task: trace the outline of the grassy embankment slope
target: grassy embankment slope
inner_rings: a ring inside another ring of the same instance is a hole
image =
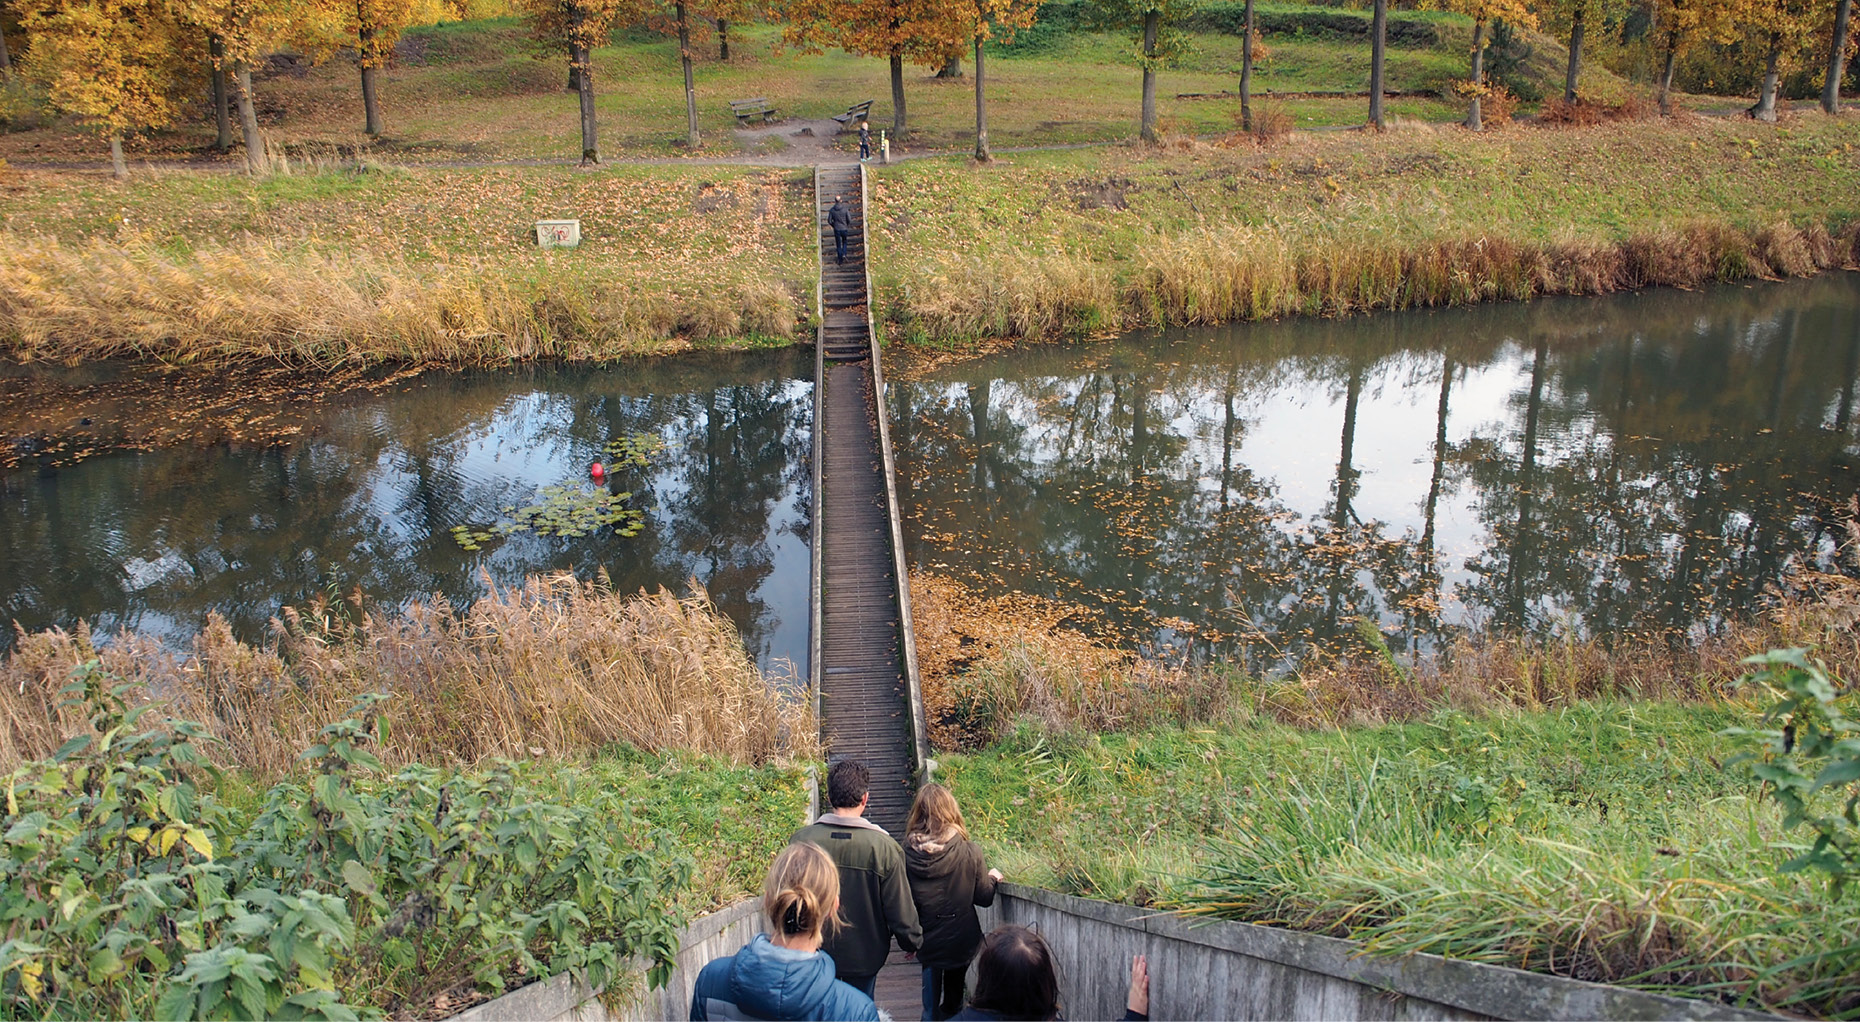
[[[420,161],[560,158],[574,146],[571,104],[551,63],[528,57],[519,24],[477,22],[418,31],[412,58],[385,85],[390,132],[373,157],[410,166],[359,173],[305,153],[354,142],[348,69],[336,64],[271,78],[261,89],[282,110],[268,131],[298,155],[296,174],[255,181],[232,175],[145,172],[121,186],[90,172],[27,169],[34,160],[81,157],[91,142],[58,125],[0,136],[9,160],[0,279],[0,332],[14,357],[76,360],[128,353],[180,362],[259,356],[315,363],[380,360],[485,363],[528,357],[600,358],[681,350],[691,344],[781,343],[804,335],[814,276],[806,172],[775,167],[614,166],[586,175],[553,166],[450,166]],[[1853,121],[1805,118],[1779,129],[1731,122],[1646,123],[1577,131],[1305,133],[1263,148],[1198,145],[1010,155],[994,167],[915,161],[884,171],[877,203],[880,277],[889,316],[927,339],[1108,329],[1135,322],[1194,321],[1692,280],[1703,257],[1712,273],[1801,272],[1818,258],[1786,243],[1778,259],[1741,257],[1751,237],[1668,246],[1660,231],[1694,222],[1745,229],[1838,222],[1852,216],[1860,138]],[[1055,29],[1035,32],[992,63],[992,134],[997,147],[1125,138],[1132,134],[1136,80],[1117,37]],[[699,67],[706,156],[742,157],[723,99],[764,92],[796,117],[818,116],[872,95],[882,125],[888,92],[882,61],[776,51],[770,27],[734,32],[736,58]],[[628,38],[600,51],[602,116],[610,152],[664,157],[679,130],[676,58],[667,41]],[[1356,88],[1360,42],[1312,34],[1273,37],[1260,88]],[[966,82],[910,81],[915,147],[965,146],[971,93]],[[1164,78],[1165,95],[1230,88],[1238,39],[1203,31],[1198,52]],[[1453,73],[1455,20],[1429,14],[1444,43],[1393,50],[1393,85],[1424,88]],[[1165,100],[1165,125],[1184,133],[1232,129],[1232,100]],[[582,218],[587,242],[577,253],[538,253],[528,225],[557,215]],[[1355,99],[1284,100],[1299,122],[1353,122]],[[196,127],[149,138],[147,157],[199,155],[208,138]],[[1621,269],[1604,249],[1638,236],[1652,263],[1677,246],[1677,265]],[[1448,105],[1417,98],[1415,116],[1457,117]],[[1485,239],[1511,246],[1508,264],[1479,249]],[[1263,257],[1279,279],[1256,282]]]

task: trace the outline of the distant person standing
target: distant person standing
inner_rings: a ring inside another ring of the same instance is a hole
[[[850,213],[842,203],[842,198],[836,195],[833,203],[828,212],[828,222],[833,232],[836,245],[836,263],[845,264],[849,234],[852,224]]]
[[[966,972],[983,939],[976,908],[992,906],[1001,872],[987,868],[981,848],[969,840],[960,809],[952,793],[940,784],[926,784],[919,790],[908,817],[904,844],[907,875],[924,934],[918,960],[923,969],[923,1020],[946,1020],[962,1011]]]
[[[868,120],[860,119],[858,137],[859,143],[859,157],[862,162],[869,160],[872,154],[871,147],[871,132]]]
[[[837,978],[870,996],[875,991],[877,974],[886,961],[893,936],[905,952],[916,952],[924,939],[910,891],[901,847],[883,829],[863,818],[869,801],[870,770],[855,760],[844,760],[831,767],[827,780],[827,800],[832,810],[792,835],[791,842],[807,842],[823,848],[836,864],[840,879],[840,905],[845,927],[827,937],[822,949],[835,961]]]

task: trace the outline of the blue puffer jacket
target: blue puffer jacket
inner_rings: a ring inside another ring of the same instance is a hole
[[[695,1022],[721,1022],[738,1019],[876,1022],[881,1018],[872,999],[852,987],[836,980],[833,959],[823,952],[803,952],[775,946],[765,934],[758,934],[735,956],[710,961],[700,973],[695,983],[690,1017]]]

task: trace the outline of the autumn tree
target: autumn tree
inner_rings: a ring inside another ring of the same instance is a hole
[[[1040,0],[970,0],[969,6],[973,17],[974,79],[976,119],[975,160],[985,163],[991,159],[988,141],[985,90],[985,42],[995,38],[1011,41],[1015,31],[1032,26],[1037,14]]]
[[[412,25],[442,20],[446,10],[431,0],[303,0],[307,18],[315,22],[302,39],[319,61],[339,50],[353,50],[360,76],[366,134],[372,138],[383,132],[378,93],[378,71],[387,65],[403,32]]]
[[[1824,111],[1831,115],[1840,113],[1839,97],[1849,47],[1852,0],[1837,0],[1833,19],[1830,50],[1820,101]]]
[[[1777,119],[1776,100],[1781,73],[1804,53],[1813,36],[1817,13],[1813,0],[1744,0],[1736,17],[1742,28],[1745,38],[1764,59],[1764,69],[1757,101],[1747,112],[1757,120],[1773,122]]]
[[[534,37],[566,54],[572,81],[579,98],[579,117],[582,145],[581,166],[592,166],[600,162],[594,101],[591,53],[596,46],[605,41],[612,25],[623,16],[637,17],[642,10],[625,0],[515,0],[515,5],[530,24]]]
[[[1156,100],[1156,72],[1174,60],[1188,45],[1179,27],[1181,20],[1201,6],[1200,0],[1100,0],[1089,5],[1087,15],[1090,24],[1103,29],[1134,31],[1139,48],[1138,57],[1143,72],[1140,135],[1146,142],[1158,142]]]
[[[1488,45],[1487,28],[1493,20],[1502,20],[1521,27],[1535,27],[1536,17],[1523,0],[1437,0],[1434,6],[1473,18],[1474,28],[1471,50],[1471,73],[1468,85],[1470,104],[1465,126],[1474,131],[1483,130],[1482,98],[1488,92],[1484,70],[1485,51]]]
[[[259,174],[270,168],[263,138],[258,126],[250,70],[286,36],[302,11],[289,0],[168,0],[168,7],[180,21],[204,31],[219,40],[219,51],[213,62],[214,69],[231,72],[230,89],[240,118],[248,173]]]
[[[1734,20],[1724,0],[1652,0],[1650,5],[1655,41],[1661,60],[1658,93],[1659,108],[1663,116],[1671,115],[1671,87],[1677,58],[1698,41],[1710,38],[1725,38]]]
[[[5,36],[4,19],[6,4],[0,2],[0,80],[10,79],[12,72],[12,62]]]
[[[170,9],[158,0],[41,0],[22,12],[21,25],[33,41],[24,61],[28,76],[44,84],[52,105],[108,137],[114,176],[120,180],[128,175],[122,144],[125,131],[169,125],[178,111],[177,85],[183,75],[188,49]]]
[[[1603,26],[1627,13],[1626,0],[1536,0],[1535,8],[1545,29],[1564,35],[1569,40],[1564,99],[1573,104],[1578,98],[1578,82],[1587,32],[1592,27]]]
[[[883,56],[889,59],[895,135],[902,137],[909,130],[902,66],[907,61],[927,67],[942,67],[952,49],[960,50],[969,42],[974,21],[969,15],[974,3],[963,0],[788,0],[782,11],[787,20],[783,33],[787,43],[815,51],[830,46],[864,56]]]

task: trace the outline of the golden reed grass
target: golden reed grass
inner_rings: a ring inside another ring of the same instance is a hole
[[[357,694],[388,691],[389,740],[380,753],[387,763],[472,763],[487,757],[578,756],[619,741],[650,751],[691,750],[746,763],[813,759],[819,751],[810,701],[770,683],[748,655],[733,624],[697,588],[684,600],[664,591],[624,596],[565,575],[551,575],[489,593],[461,614],[442,600],[415,603],[399,614],[363,613],[352,623],[325,604],[275,620],[270,643],[240,642],[222,619],[213,618],[181,656],[146,636],[127,633],[96,649],[87,630],[24,633],[0,667],[0,770],[47,755],[85,723],[60,706],[59,692],[74,667],[94,657],[176,718],[199,721],[223,742],[215,756],[264,778],[288,772],[322,726],[346,716]]]
[[[1860,267],[1860,222],[1831,233],[1825,226],[1779,224],[1748,230],[1712,222],[1633,235],[1617,243],[1520,241],[1501,237],[1446,239],[1404,244],[1293,237],[1271,229],[1229,224],[1153,239],[1124,272],[1068,254],[983,258],[955,255],[938,257],[902,292],[892,315],[916,336],[937,340],[964,340],[987,336],[1055,337],[1129,328],[1217,324],[1292,315],[1333,315],[1531,298],[1542,295],[1590,295],[1655,286],[1695,287],[1715,281],[1804,276],[1835,267]]]
[[[1445,707],[1479,713],[1508,708],[1540,709],[1605,698],[1707,701],[1729,696],[1744,657],[1777,647],[1812,646],[1838,678],[1860,679],[1860,579],[1802,570],[1777,589],[1769,611],[1704,634],[1649,632],[1585,639],[1466,634],[1410,665],[1398,664],[1379,643],[1365,642],[1348,651],[1309,654],[1292,678],[1249,680],[1219,666],[1185,667],[1149,661],[1088,636],[1091,611],[1022,593],[985,598],[950,578],[912,573],[913,617],[933,744],[948,750],[986,746],[1024,716],[1053,731],[1117,732],[1165,722],[1182,725],[1261,714],[1301,728],[1341,728],[1415,719]]]
[[[50,239],[0,234],[0,348],[15,359],[79,361],[127,355],[208,364],[259,358],[320,365],[404,361],[481,365],[537,358],[598,359],[675,350],[692,341],[759,335],[785,337],[795,333],[799,304],[787,284],[751,274],[710,281],[686,294],[618,275],[596,281],[520,265],[502,269],[480,261],[424,262],[363,250],[311,251],[257,239],[203,246],[183,255],[148,246],[93,241],[69,247]]]

